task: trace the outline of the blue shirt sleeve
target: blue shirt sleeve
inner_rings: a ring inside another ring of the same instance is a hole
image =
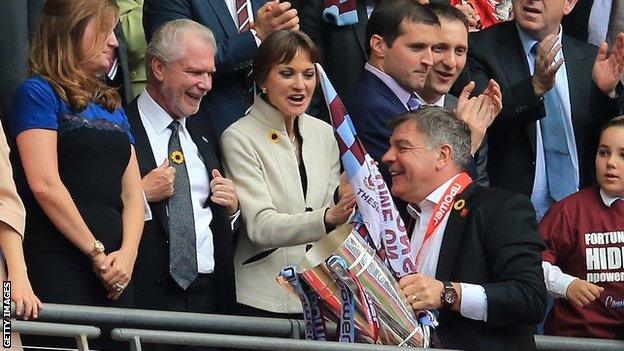
[[[14,138],[22,132],[29,129],[44,129],[57,130],[58,126],[57,120],[62,108],[62,101],[55,92],[49,83],[38,77],[34,77],[22,83],[16,92],[13,99],[11,109],[11,133]]]

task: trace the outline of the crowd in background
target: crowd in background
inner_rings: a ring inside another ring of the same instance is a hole
[[[312,243],[352,219],[358,194],[350,186],[339,157],[351,148],[336,137],[329,122],[331,113],[318,87],[317,62],[322,64],[345,106],[363,146],[378,163],[411,237],[418,273],[400,279],[401,289],[414,309],[440,309],[439,346],[460,349],[534,350],[533,334],[546,315],[545,334],[624,340],[624,312],[624,120],[624,32],[624,1],[526,0],[303,0],[299,1],[211,0],[31,0],[8,5],[15,18],[2,39],[8,48],[0,57],[4,78],[0,85],[1,128],[0,139],[0,244],[7,268],[2,278],[11,280],[18,316],[35,319],[44,302],[301,319],[302,303],[274,281],[281,268],[298,262]],[[433,224],[441,203],[455,183],[467,211],[447,211]],[[64,346],[63,340],[24,336],[24,343]],[[96,347],[114,349],[123,347],[104,337]],[[547,295],[556,300],[548,309]]]

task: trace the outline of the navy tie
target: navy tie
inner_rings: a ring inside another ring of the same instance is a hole
[[[170,273],[175,282],[184,290],[194,281],[198,274],[196,244],[196,238],[189,179],[184,154],[180,143],[179,132],[181,125],[179,121],[175,120],[167,127],[172,130],[168,145],[169,162],[176,169],[174,184],[174,193],[168,200],[170,247]]]

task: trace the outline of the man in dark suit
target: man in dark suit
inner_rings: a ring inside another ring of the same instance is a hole
[[[497,25],[470,35],[468,63],[471,77],[477,84],[475,91],[483,91],[491,78],[500,83],[503,94],[504,108],[488,131],[488,173],[491,185],[530,195],[540,218],[552,202],[593,183],[593,159],[598,132],[605,119],[618,113],[618,97],[622,103],[620,86],[616,85],[623,69],[617,62],[624,59],[624,35],[619,36],[611,54],[607,55],[606,47],[602,47],[599,54],[594,46],[560,34],[561,18],[571,11],[577,1],[557,0],[546,1],[514,0],[515,20]]]
[[[193,20],[210,28],[213,32],[217,41],[216,66],[213,89],[206,96],[199,112],[200,117],[210,119],[213,126],[213,136],[219,138],[221,133],[233,122],[244,115],[253,101],[254,87],[250,74],[254,55],[260,42],[273,31],[281,29],[298,29],[297,11],[288,2],[256,0],[233,1],[217,0],[208,1],[202,0],[153,0],[145,2],[143,16],[144,28],[148,41],[159,26],[172,19],[185,18]]]
[[[422,92],[431,67],[435,65],[437,70],[441,72],[442,56],[433,57],[432,48],[444,45],[440,41],[442,29],[437,16],[429,7],[407,0],[399,0],[379,5],[370,17],[367,28],[367,35],[371,50],[370,56],[358,80],[351,88],[344,99],[345,105],[352,119],[357,133],[373,159],[379,160],[388,147],[388,140],[393,130],[386,123],[401,113],[419,107],[425,100],[420,101],[417,92]],[[491,90],[469,101],[466,93],[460,104],[481,104],[492,101],[491,97],[497,94],[493,85]],[[448,69],[444,69],[444,80],[454,81],[461,70],[457,70],[453,68],[450,77]],[[479,110],[485,115],[485,120],[491,120],[499,108]],[[438,84],[434,95],[440,98],[448,88]],[[471,109],[458,108],[466,112],[461,118],[481,118],[482,116],[467,112]],[[385,166],[381,165],[380,170],[389,185],[391,181]],[[447,99],[445,106],[450,108],[453,99]]]
[[[182,19],[169,22],[156,32],[147,49],[146,56],[148,71],[147,89],[126,108],[128,118],[136,141],[135,145],[149,211],[136,263],[134,284],[136,289],[143,292],[135,305],[140,308],[210,313],[230,313],[235,305],[232,234],[238,211],[238,202],[232,182],[222,177],[216,142],[209,134],[208,121],[189,117],[197,112],[202,98],[210,89],[214,71],[215,39],[209,29],[193,21]]]
[[[439,309],[439,325],[436,329],[443,347],[464,350],[534,350],[534,325],[542,319],[545,311],[546,289],[544,284],[540,253],[544,247],[538,231],[533,208],[526,196],[498,189],[482,187],[471,182],[465,171],[470,159],[470,131],[468,126],[453,113],[441,107],[426,107],[405,113],[394,121],[395,128],[390,141],[390,148],[382,160],[389,165],[393,180],[392,193],[410,204],[408,210],[414,219],[411,243],[418,273],[402,277],[399,283],[404,294],[414,309]]]

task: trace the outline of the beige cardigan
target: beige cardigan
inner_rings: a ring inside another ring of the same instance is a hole
[[[0,122],[0,221],[5,223],[11,227],[19,234],[23,237],[25,224],[25,211],[24,206],[16,191],[15,184],[13,180],[12,168],[9,162],[9,154],[10,150],[7,144],[5,136]]]
[[[239,239],[235,255],[237,298],[239,303],[274,312],[285,313],[298,313],[302,311],[300,302],[274,280],[283,267],[298,263],[305,253],[306,244],[316,241],[325,235],[324,214],[327,207],[333,203],[333,194],[339,183],[339,155],[337,143],[330,125],[305,113],[296,118],[302,140],[302,155],[307,177],[307,198],[304,199],[296,156],[285,129],[282,114],[257,95],[249,113],[230,126],[222,135],[221,142],[226,174],[235,184],[246,229]],[[256,261],[242,264],[251,258],[273,248],[279,248],[269,255]]]

